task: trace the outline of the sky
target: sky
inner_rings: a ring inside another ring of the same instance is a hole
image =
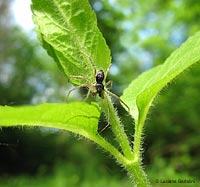
[[[14,18],[17,24],[19,24],[24,30],[29,31],[33,29],[34,27],[34,25],[32,19],[32,15],[30,7],[31,1],[32,0],[14,0],[11,11],[12,11],[12,12],[14,16]]]

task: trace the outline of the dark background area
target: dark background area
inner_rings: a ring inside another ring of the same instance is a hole
[[[139,1],[124,0],[120,1],[104,1],[90,0],[97,15],[98,24],[112,52],[112,66],[109,77],[113,82],[113,92],[120,95],[130,82],[142,72],[164,62],[171,52],[181,45],[189,36],[200,30],[200,0],[189,1],[185,0],[175,1],[169,1],[153,0],[150,4],[143,0]],[[112,187],[123,186],[130,186],[130,182],[126,174],[111,157],[100,148],[85,139],[67,132],[55,129],[39,128],[29,128],[20,126],[16,128],[0,128],[0,186],[41,186],[94,186],[98,187],[107,185]],[[145,125],[143,151],[143,161],[145,169],[152,183],[157,179],[194,179],[199,182],[200,164],[200,144],[199,140],[200,110],[200,64],[196,64],[163,89],[155,101]],[[10,7],[13,1],[0,1],[0,105],[8,105],[37,104],[47,102],[65,102],[66,95],[71,86],[52,60],[41,47],[35,37],[35,31],[26,32],[13,21]],[[116,105],[130,135],[133,131],[133,126],[121,106]],[[72,100],[81,100],[81,95],[74,94]],[[109,136],[109,128],[102,132]]]

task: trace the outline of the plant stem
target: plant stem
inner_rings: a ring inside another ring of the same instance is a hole
[[[135,186],[142,187],[146,187],[150,186],[147,178],[146,175],[141,166],[140,150],[141,140],[142,130],[143,126],[142,124],[141,128],[136,128],[135,131],[135,135],[138,137],[135,137],[134,143],[138,144],[136,145],[136,151],[134,146],[134,153],[129,143],[128,137],[127,136],[121,123],[118,114],[117,116],[117,111],[115,110],[112,102],[110,97],[106,94],[105,93],[105,98],[100,100],[101,102],[101,106],[112,128],[112,130],[116,138],[116,139],[120,146],[124,155],[124,156],[115,148],[111,145],[108,146],[106,145],[101,146],[103,147],[110,152],[113,156],[117,158],[117,159],[124,167],[128,172],[128,173],[133,180],[135,184]],[[143,120],[139,122],[144,123],[145,117]],[[110,149],[112,146],[112,150]]]
[[[98,144],[113,155],[118,161],[119,163],[123,165],[123,167],[127,170],[129,175],[133,181],[134,185],[140,187],[146,187],[150,186],[148,182],[147,178],[142,168],[143,167],[140,167],[138,158],[136,158],[132,160],[128,160],[114,147],[102,137],[99,135],[98,135],[89,138]]]
[[[149,110],[150,105],[146,107],[141,111],[139,112],[140,114],[138,117],[138,119],[135,119],[135,127],[134,142],[134,155],[139,158],[140,156],[141,145],[142,139],[141,141],[142,137],[142,134],[144,125],[148,110]]]
[[[129,142],[128,138],[121,123],[118,114],[117,116],[117,111],[115,110],[110,97],[105,93],[104,95],[104,99],[100,99],[101,105],[102,108],[105,113],[106,116],[108,120],[108,123],[111,125],[112,129],[113,132],[115,136],[117,141],[121,148],[124,155],[127,159],[132,160],[133,158],[133,154],[132,149]]]
[[[134,183],[134,187],[150,187],[150,184],[144,171],[140,165],[138,161],[137,163],[125,166],[125,167]]]
[[[137,159],[132,160],[128,160],[114,147],[102,137],[99,135],[92,137],[89,138],[98,144],[113,155],[118,161],[119,163],[123,165],[126,170],[127,170],[129,175],[132,179],[135,186],[142,187],[146,187],[150,186],[148,182],[147,178],[142,168],[142,166],[141,168]]]

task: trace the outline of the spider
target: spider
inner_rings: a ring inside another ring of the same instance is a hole
[[[94,70],[95,82],[93,84],[89,84],[86,78],[82,76],[70,76],[70,78],[73,78],[82,79],[86,81],[86,83],[73,88],[68,92],[67,98],[68,98],[71,92],[79,88],[84,87],[88,88],[88,92],[85,99],[86,101],[90,94],[91,91],[92,93],[92,95],[96,97],[97,94],[100,98],[104,99],[104,96],[105,92],[114,97],[122,103],[128,110],[129,112],[129,108],[124,101],[120,99],[120,97],[106,89],[106,88],[103,83],[105,79],[106,81],[107,76],[111,66],[111,63],[107,70],[105,74],[103,70],[100,70],[96,71],[96,67],[92,62],[93,68],[94,66]],[[108,114],[107,118],[108,122],[108,125],[101,130],[101,133],[109,124],[110,118],[110,114],[109,103],[108,106]],[[111,81],[108,81],[106,84],[106,85],[111,84]],[[108,104],[108,101],[107,102]]]

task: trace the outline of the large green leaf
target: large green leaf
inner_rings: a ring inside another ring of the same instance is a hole
[[[122,97],[121,97],[130,108],[132,115],[136,121],[141,120],[146,114],[153,100],[160,90],[165,86],[173,79],[178,75],[184,71],[184,70],[200,60],[200,32],[199,32],[188,39],[181,47],[171,54],[171,56],[167,59],[165,63],[146,72],[142,74],[130,84],[126,90],[125,89]]]
[[[87,0],[32,0],[32,5],[33,17],[36,27],[37,32],[40,40],[43,46],[47,51],[49,55],[53,57],[58,64],[61,69],[68,77],[73,76],[83,76],[87,80],[79,79],[70,79],[72,83],[79,85],[79,84],[84,83],[88,80],[88,83],[92,84],[95,80],[94,79],[94,67],[95,65],[97,70],[101,69],[106,71],[108,67],[111,60],[110,53],[109,49],[102,35],[97,26],[97,22],[96,17]]]
[[[15,126],[19,125],[38,126],[50,127],[55,128],[64,129],[84,136],[90,139],[97,134],[99,115],[100,117],[100,109],[98,105],[94,103],[93,104],[89,104],[81,102],[75,102],[77,103],[63,104],[44,104],[33,106],[24,106],[16,107],[4,106],[0,106],[0,126]]]

